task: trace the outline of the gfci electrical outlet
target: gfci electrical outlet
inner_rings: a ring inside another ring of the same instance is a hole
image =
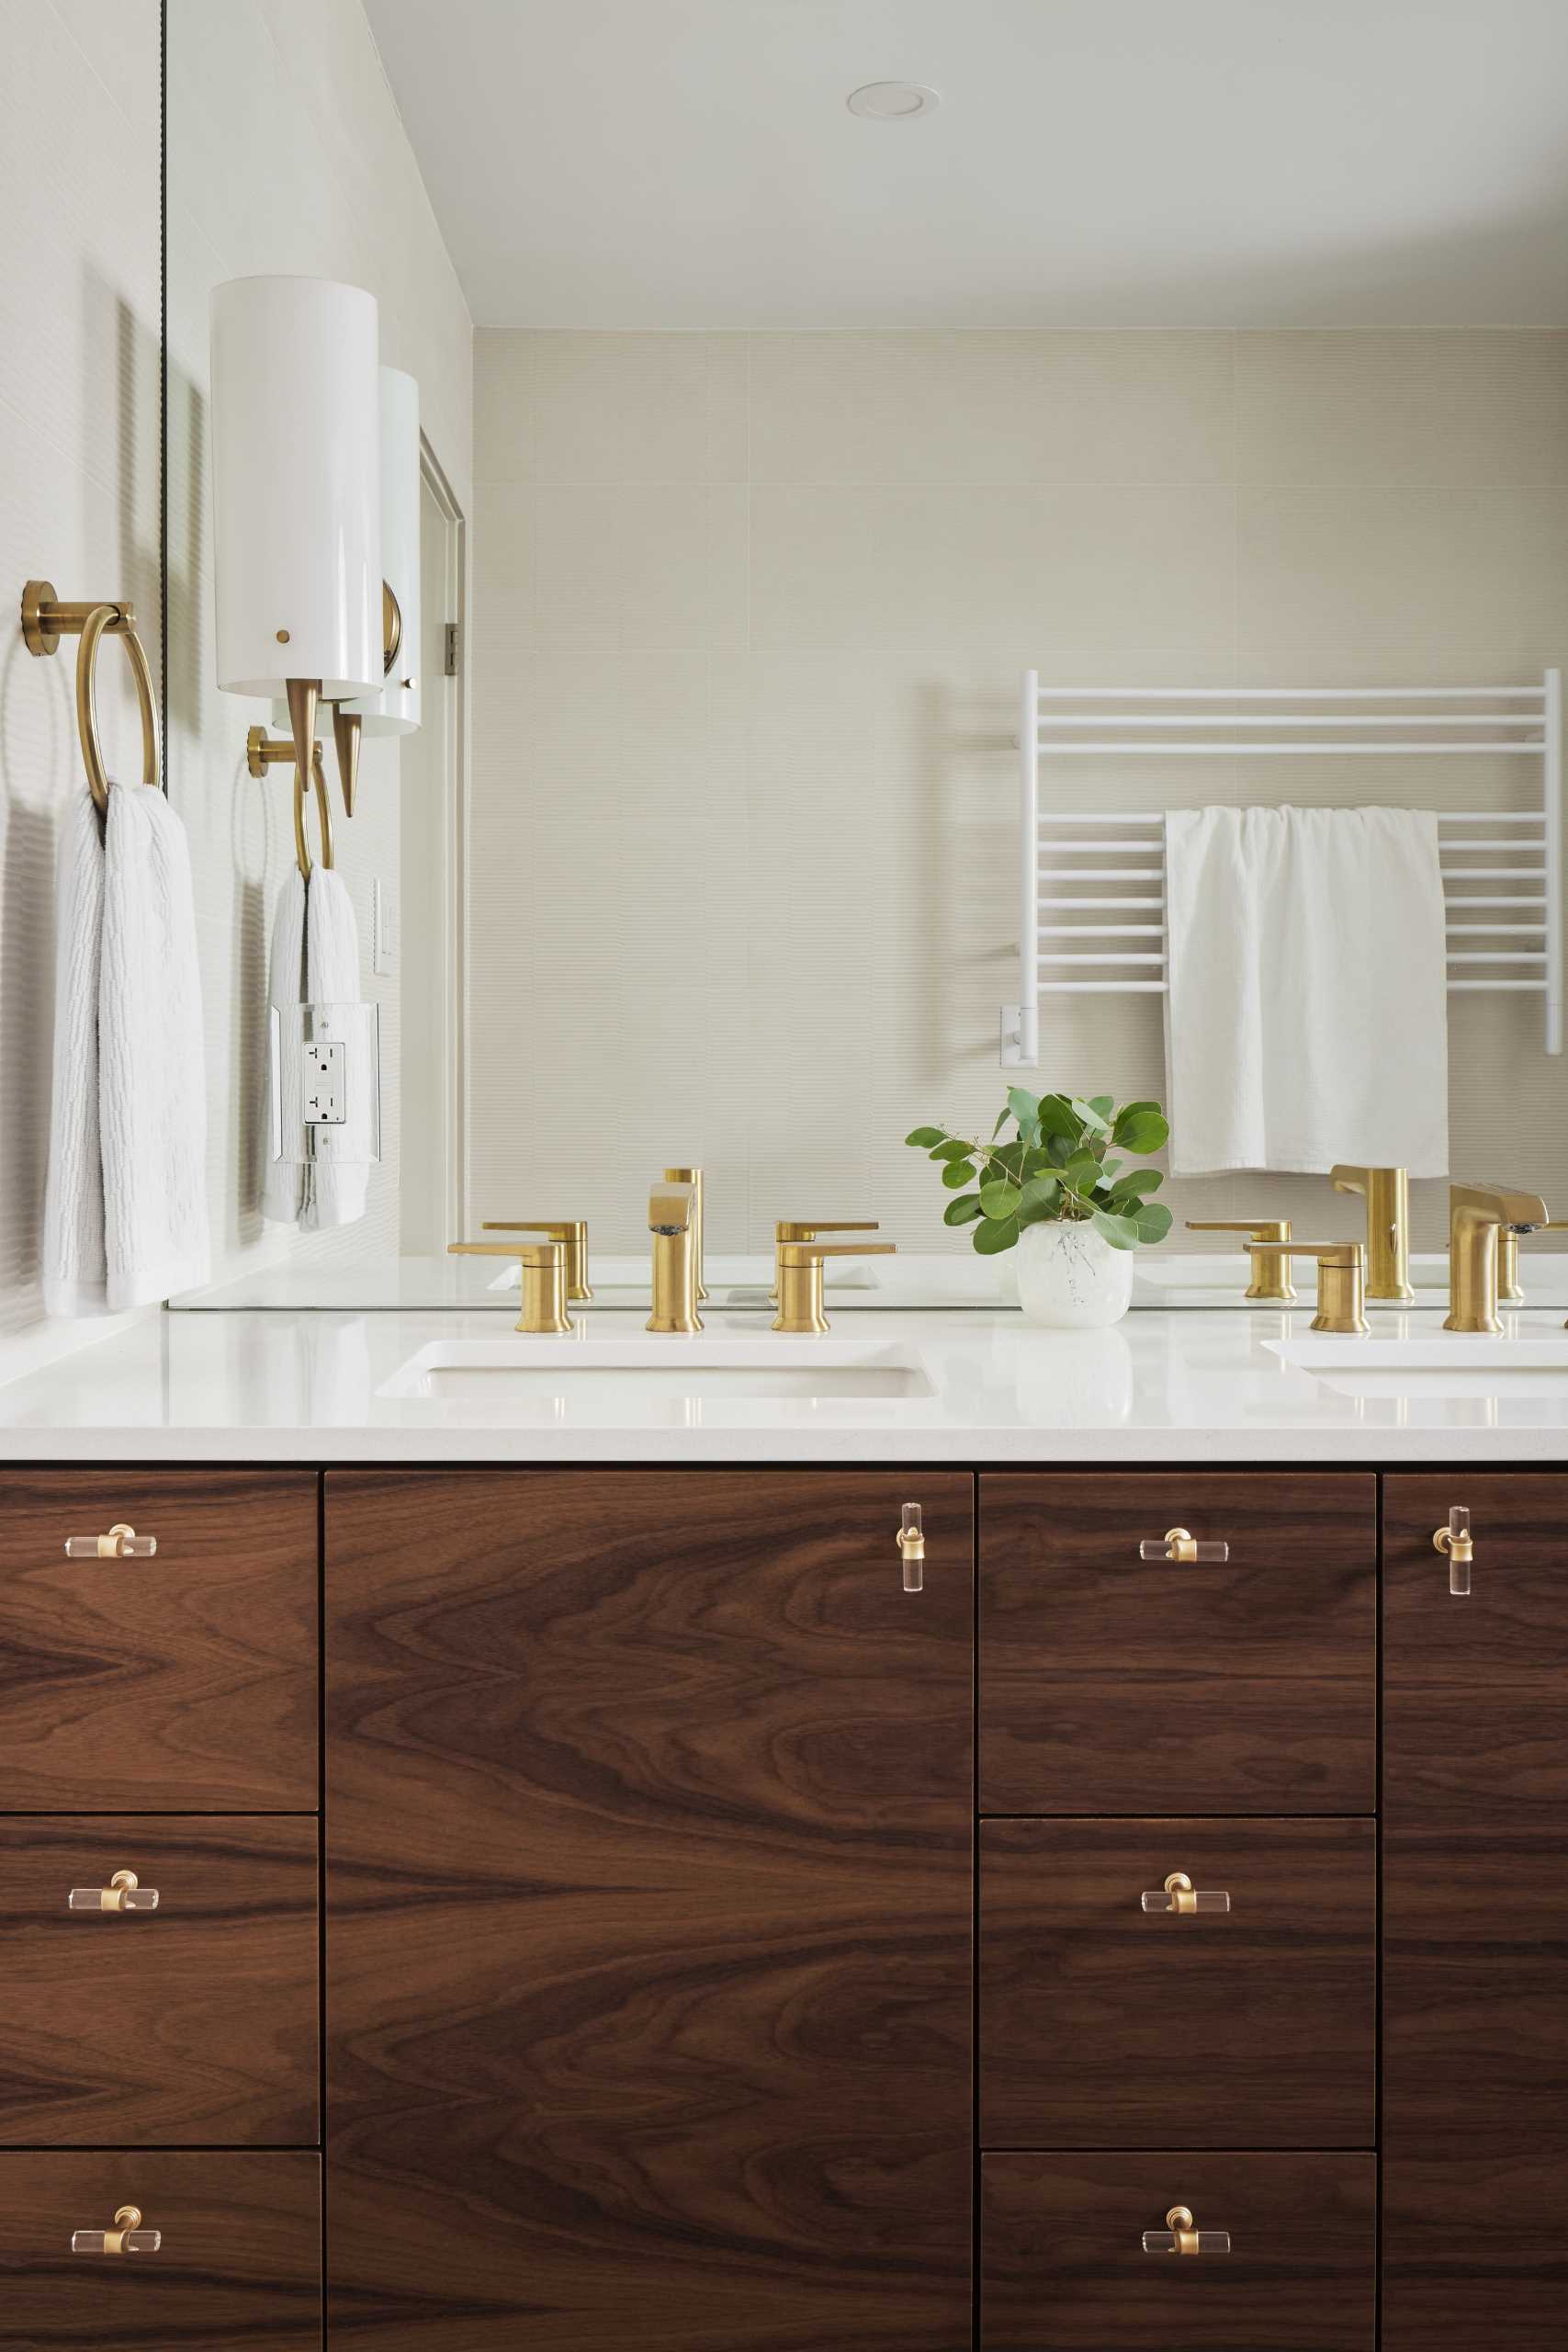
[[[346,1123],[346,1049],[342,1040],[314,1040],[304,1045],[304,1115],[307,1125],[330,1125]]]
[[[398,956],[398,929],[396,898],[391,886],[376,877],[372,884],[372,971],[378,977],[390,977],[396,974]]]

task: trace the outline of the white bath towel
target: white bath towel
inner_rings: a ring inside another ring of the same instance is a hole
[[[189,854],[184,828],[160,791],[111,785],[102,842],[90,797],[73,798],[62,849],[57,894],[57,1001],[50,1165],[46,1194],[43,1284],[46,1306],[56,1314],[113,1313],[154,1302],[208,1281],[209,1268],[205,1176],[206,1128],[203,1028]]]
[[[372,1139],[369,1103],[376,1075],[359,1065],[364,1042],[356,1036],[350,1041],[345,1125],[330,1130],[333,1150],[350,1157],[315,1161],[308,1170],[301,1222],[308,1229],[342,1227],[365,1216]],[[309,881],[306,910],[306,981],[308,1001],[316,1003],[358,1003],[361,997],[359,945],[356,920],[348,888],[336,872],[317,864]]]
[[[1416,1177],[1448,1173],[1448,1074],[1445,912],[1435,815],[1386,808],[1307,809],[1287,807],[1170,811],[1166,818],[1168,971],[1167,1047],[1171,1171],[1179,1174],[1252,1169],[1325,1173],[1337,1161],[1405,1168]]]
[[[295,870],[288,876],[274,919],[268,977],[268,1009],[278,1015],[286,1058],[291,1064],[301,1003],[357,1003],[361,996],[357,927],[348,889],[336,872],[316,865],[307,885]],[[355,1066],[362,1041],[351,1038],[346,1124],[323,1132],[323,1137],[336,1153],[361,1152],[357,1162],[345,1159],[300,1161],[274,1159],[271,1094],[263,1122],[262,1206],[265,1218],[310,1230],[346,1226],[366,1215],[372,1136],[370,1108],[376,1075]],[[292,1149],[297,1137],[284,1136],[285,1149]]]

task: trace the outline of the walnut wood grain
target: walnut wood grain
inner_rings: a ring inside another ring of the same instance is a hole
[[[969,2325],[972,1485],[952,1474],[534,1472],[329,1476],[329,2070],[333,2325],[367,2350],[646,2352],[953,2352]],[[905,1594],[895,1535],[905,1499],[925,1510],[925,1590]]]
[[[1375,2332],[1376,2162],[1371,2154],[1180,2151],[1112,2154],[991,2154],[982,2162],[982,2352],[1371,2352]],[[1140,2250],[1143,2231],[1162,2229],[1168,2210],[1187,2204],[1201,2227],[1230,2230],[1234,2251],[1227,2256],[1149,2256]]]
[[[0,1802],[9,1810],[310,1811],[318,1804],[317,1482],[313,1474],[206,1468],[190,1471],[28,1470],[0,1473],[5,1573],[0,1581]],[[158,1539],[152,1560],[67,1560],[62,1548],[68,1535],[96,1535],[122,1521]]]
[[[1367,2147],[1373,2142],[1375,1889],[1375,1825],[1359,1820],[987,1821],[980,1840],[980,2104],[982,2143],[992,2147]],[[1176,1870],[1232,1897],[1231,1912],[1182,1918],[1142,1913],[1139,1896]]]
[[[0,1946],[5,1952],[0,2015],[0,2140],[12,2144],[180,2143],[299,2144],[318,2139],[318,1868],[315,1822],[302,1819],[39,1817],[0,1819]],[[67,1911],[70,1889],[107,1885],[116,1869],[130,1869],[161,1896],[158,1910],[138,1916]]]
[[[1568,1849],[1562,1824],[1568,1797],[1568,1483],[1562,1475],[1458,1472],[1385,1481],[1385,1778],[1384,1907],[1385,2352],[1418,2352],[1436,2342],[1484,2346],[1491,2352],[1562,2352],[1568,2290]],[[1471,1510],[1475,1549],[1470,1596],[1455,1597],[1430,1537],[1455,1503]]]
[[[1360,1473],[1117,1473],[988,1474],[980,1479],[980,1782],[982,1812],[1061,1814],[1371,1812],[1376,1804],[1376,1479]],[[1177,1525],[1230,1546],[1224,1564],[1142,1563],[1138,1545]]]
[[[0,2153],[0,2346],[22,2352],[319,2352],[322,2342],[320,2256],[320,2158],[310,2152],[176,2153],[141,2150],[130,2153]],[[159,2253],[128,2257],[73,2256],[69,2248],[74,2229],[111,2229],[117,2206],[133,2201],[164,2237]]]
[[[1568,1807],[1568,1482],[1562,1474],[1472,1473],[1464,1469],[1450,1474],[1392,1476],[1384,1482],[1384,1581],[1386,1815],[1391,1826],[1428,1822],[1449,1828],[1536,1830],[1558,1841]],[[1432,1536],[1455,1503],[1470,1508],[1476,1549],[1469,1597],[1450,1595],[1448,1562],[1433,1548]]]

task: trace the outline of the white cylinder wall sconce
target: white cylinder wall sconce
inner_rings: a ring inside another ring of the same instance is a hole
[[[222,282],[212,292],[210,372],[218,684],[236,695],[287,696],[296,746],[308,771],[318,696],[336,699],[379,690],[382,679],[382,564],[380,537],[378,315],[375,297],[355,286],[304,277],[256,277]]]

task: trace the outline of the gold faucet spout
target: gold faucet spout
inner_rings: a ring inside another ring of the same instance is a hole
[[[1550,1223],[1549,1213],[1540,1196],[1512,1187],[1481,1182],[1450,1185],[1450,1310],[1443,1328],[1461,1333],[1499,1334],[1504,1329],[1498,1312],[1499,1238],[1504,1229],[1530,1230]]]
[[[652,1332],[691,1335],[704,1329],[698,1312],[695,1243],[695,1187],[693,1183],[664,1181],[651,1186],[649,1207],[649,1227],[653,1238],[651,1313],[646,1328]]]

